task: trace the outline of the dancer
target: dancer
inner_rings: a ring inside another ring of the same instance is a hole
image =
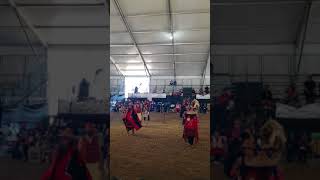
[[[144,122],[150,121],[150,107],[148,102],[146,101],[145,100],[143,111],[143,116]]]
[[[198,130],[198,120],[197,113],[193,111],[189,111],[185,113],[184,126],[183,137],[185,141],[186,142],[187,142],[191,145],[198,142],[199,141]]]
[[[197,116],[198,114],[200,105],[198,100],[197,100],[195,97],[191,103],[191,105],[192,111],[196,112]]]
[[[177,103],[176,104],[176,108],[175,109],[176,113],[180,113],[181,108],[181,104]]]
[[[128,108],[126,112],[124,114],[123,121],[125,125],[128,135],[130,130],[132,131],[132,135],[134,135],[135,132],[133,131],[138,130],[142,127],[141,122],[136,112],[132,103],[130,103]]]
[[[268,180],[273,179],[284,180],[282,172],[278,167],[278,165],[281,160],[282,153],[284,149],[286,143],[286,139],[285,134],[283,128],[277,121],[273,120],[268,120],[262,127],[260,130],[261,137],[260,139],[260,143],[255,142],[253,138],[251,133],[246,132],[246,137],[243,137],[242,144],[243,151],[242,154],[235,163],[233,169],[243,169],[237,173],[242,179],[247,180],[255,179],[260,180]]]
[[[141,122],[142,125],[142,119],[143,121],[142,114],[142,109],[140,101],[137,101],[134,106],[134,109],[138,117],[138,118]]]
[[[53,160],[47,171],[42,175],[41,180],[93,180],[86,166],[85,162],[82,158],[77,148],[76,139],[71,128],[66,128],[61,135],[61,139],[60,143],[55,150],[55,152],[53,155]]]
[[[103,167],[103,155],[101,150],[103,146],[102,137],[100,137],[98,133],[96,128],[94,127],[92,123],[87,123],[85,126],[86,134],[82,137],[81,137],[78,145],[79,151],[82,157],[85,161],[90,172],[94,180],[102,180],[103,178],[104,172],[105,174]]]
[[[180,118],[181,118],[185,119],[184,118],[185,113],[188,109],[189,104],[187,99],[184,99],[182,103],[182,105],[180,113]]]

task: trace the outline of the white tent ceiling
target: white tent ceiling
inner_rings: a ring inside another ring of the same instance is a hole
[[[107,19],[107,13],[106,0],[0,0],[0,46],[6,46],[11,45],[16,46],[23,45],[21,46],[27,45],[26,37],[23,28],[26,30],[33,44],[38,44],[42,41],[50,46],[59,45],[107,45],[109,41],[108,37],[109,29]],[[21,27],[14,8],[15,6],[22,19],[23,27]],[[13,8],[10,1],[14,3]],[[26,20],[28,24],[24,23]]]
[[[320,0],[313,0],[310,7],[309,0],[215,0],[211,2],[211,44],[213,75],[210,82],[218,89],[229,85],[233,82],[240,81],[261,81],[270,85],[281,95],[294,77],[297,83],[303,93],[303,82],[308,74],[319,75],[314,79],[319,79],[320,72],[319,68],[320,64],[319,60],[320,52]]]
[[[40,55],[39,46],[46,46],[45,68],[36,66],[30,73],[37,75],[44,70],[47,74],[41,76],[48,76],[43,78],[48,88],[47,94],[50,114],[57,112],[57,106],[58,98],[66,98],[70,97],[72,85],[77,84],[84,78],[90,81],[95,81],[95,74],[98,69],[106,69],[104,78],[108,79],[109,69],[109,16],[108,14],[109,10],[108,0],[0,0],[0,58],[9,61],[12,57],[17,56],[22,57],[20,61],[12,61],[19,65],[23,64],[24,55],[34,55],[30,47],[27,39],[29,38],[38,55]],[[44,83],[32,83],[31,89],[44,85]],[[107,81],[96,83],[108,89]],[[14,75],[19,75],[16,68],[12,68],[10,73]],[[104,91],[100,97],[104,97],[108,94]],[[29,92],[22,92],[24,97]],[[5,72],[0,72],[1,77]],[[10,56],[4,59],[3,56]],[[29,59],[27,60],[32,63]]]
[[[206,67],[209,54],[210,30],[210,13],[209,0],[118,0],[110,0],[110,31],[111,55],[110,53],[111,65],[111,76],[124,75],[134,75],[169,76],[201,76],[205,71]],[[123,13],[119,13],[119,8]]]
[[[304,16],[306,9],[306,4],[307,0],[265,0],[261,1],[255,0],[216,0],[212,2],[212,15],[211,21],[213,25],[212,34],[212,43],[216,45],[252,45],[269,44],[273,45],[278,44],[291,44],[296,42],[302,27]],[[310,13],[309,23],[311,24],[308,29],[305,43],[320,43],[320,37],[318,32],[320,31],[320,7],[319,1],[314,1]]]

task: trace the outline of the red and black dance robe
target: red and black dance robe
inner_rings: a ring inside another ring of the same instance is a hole
[[[135,105],[134,108],[135,111],[137,115],[139,120],[141,121],[142,119],[142,111],[141,104],[139,103]]]
[[[53,159],[52,163],[47,171],[42,175],[41,180],[92,180],[90,173],[87,168],[84,161],[81,157],[79,153],[76,149],[77,148],[69,147],[65,155],[60,158],[58,158],[57,156]]]
[[[123,118],[124,123],[126,127],[127,131],[135,129],[135,130],[139,130],[142,127],[141,122],[135,110],[128,110]]]
[[[198,131],[198,119],[196,115],[186,115],[186,117],[184,121],[184,126],[183,137],[187,142],[188,138],[195,138],[195,142],[198,142],[199,138]]]
[[[181,108],[181,104],[176,104],[176,112],[179,113],[180,113]]]

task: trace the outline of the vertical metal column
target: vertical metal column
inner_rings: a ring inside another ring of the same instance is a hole
[[[300,72],[300,68],[303,55],[304,51],[305,40],[306,38],[307,30],[309,23],[310,16],[311,14],[312,2],[313,1],[309,0],[308,1],[306,5],[306,8],[305,17],[302,30],[302,38],[300,42],[299,40],[298,49],[299,47],[298,63],[296,73],[296,77],[298,76]]]

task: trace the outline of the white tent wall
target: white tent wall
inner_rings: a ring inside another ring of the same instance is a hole
[[[173,81],[173,76],[152,76],[150,80],[150,92],[162,93],[164,88],[166,93],[171,93],[173,89],[173,87],[168,85],[172,79]],[[195,89],[198,92],[201,86],[201,76],[178,76],[176,77],[177,85],[174,90],[182,89],[184,87],[191,87]],[[123,93],[124,91],[125,84],[124,77],[122,76],[111,76],[110,80],[111,94],[116,94]],[[210,76],[207,74],[205,78],[203,86],[206,87],[206,86],[210,86]]]
[[[115,95],[124,94],[125,92],[125,80],[123,76],[110,76],[110,89],[111,95]]]
[[[214,71],[213,81],[214,89],[218,91],[234,82],[240,82],[238,81],[246,82],[246,81],[250,82],[254,81],[262,82],[270,85],[272,90],[276,97],[283,97],[286,89],[290,83],[291,78],[297,78],[296,81],[300,94],[303,90],[303,83],[308,75],[313,74],[316,81],[320,81],[320,63],[319,59],[320,55],[319,51],[317,51],[320,47],[317,45],[306,45],[304,54],[303,54],[301,62],[300,72],[298,76],[294,76],[298,65],[297,61],[298,57],[293,55],[294,53],[294,45],[277,45],[233,46],[228,45],[222,46],[216,46],[212,47],[215,54],[213,58],[213,73]]]
[[[15,55],[25,52],[20,46],[29,47],[31,43],[34,46],[47,46],[47,50],[46,55],[47,65],[44,69],[48,71],[47,94],[49,106],[49,114],[54,116],[57,112],[58,98],[66,99],[70,98],[72,85],[77,85],[83,77],[89,80],[92,87],[94,76],[97,69],[104,69],[103,75],[98,76],[100,90],[90,90],[90,92],[95,92],[94,97],[108,97],[108,85],[109,65],[108,61],[109,53],[109,18],[108,16],[109,8],[105,0],[52,0],[48,1],[38,0],[14,0],[11,5],[8,0],[0,0],[0,45],[6,47],[11,48],[11,54]],[[8,53],[8,49],[0,50],[1,53]]]
[[[303,83],[308,75],[313,74],[316,81],[320,82],[320,76],[319,61],[320,55],[319,51],[320,47],[320,12],[320,0],[314,0],[313,1],[301,0],[294,1],[288,0],[269,0],[265,1],[251,0],[242,1],[234,0],[216,0],[211,2],[211,17],[210,19],[212,27],[211,32],[211,50],[213,69],[212,79],[213,91],[218,93],[221,89],[229,85],[233,82],[259,81],[270,85],[272,91],[275,97],[282,98],[291,80],[296,81],[300,94],[303,90]],[[300,53],[301,52],[302,57],[300,60]]]
[[[47,67],[46,62],[46,54],[44,49],[35,48],[36,54],[31,51],[30,47],[20,46],[13,47],[11,46],[0,46],[0,75],[1,91],[1,95],[14,100],[19,100],[29,91],[41,83],[46,76],[46,71]],[[46,97],[46,90],[45,86],[38,86],[40,87],[31,94],[31,98],[35,98],[37,99]]]
[[[90,85],[90,96],[93,96],[99,99],[103,98],[105,100],[108,96],[108,81],[109,68],[106,61],[106,52],[108,51],[107,47],[103,46],[99,47],[100,46],[71,47],[67,47],[63,46],[61,47],[53,47],[49,48],[48,53],[48,90],[49,114],[54,116],[57,112],[58,104],[58,100],[61,99],[67,100],[71,98],[72,94],[72,86],[76,86],[77,91],[78,90],[80,81],[84,78],[89,81]],[[103,69],[104,79],[94,84],[95,74],[98,69]],[[98,94],[92,95],[93,89],[97,84],[101,90]]]
[[[150,86],[150,92],[155,92],[159,93],[163,92],[164,87],[166,93],[171,93],[173,90],[173,86],[169,86],[171,80],[173,80],[173,77],[167,76],[154,76],[156,77],[151,77]],[[190,87],[194,88],[195,91],[198,92],[201,86],[201,76],[178,76],[176,77],[177,85],[174,89],[177,90],[187,87]],[[204,83],[204,87],[207,86],[209,86],[209,84],[208,80]]]

